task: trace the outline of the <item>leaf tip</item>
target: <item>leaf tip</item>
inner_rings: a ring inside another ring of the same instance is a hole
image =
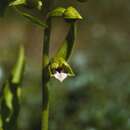
[[[59,7],[55,9],[49,13],[49,16],[56,17],[64,16],[63,15],[66,9],[62,7]]]
[[[78,20],[79,19],[83,19],[79,12],[73,7],[71,6],[67,8],[64,13],[64,18],[67,19],[74,19]]]

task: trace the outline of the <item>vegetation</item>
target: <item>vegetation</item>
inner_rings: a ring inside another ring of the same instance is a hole
[[[23,16],[28,19],[33,23],[40,26],[44,29],[43,57],[42,88],[42,93],[43,97],[42,102],[42,122],[42,130],[48,130],[49,104],[49,96],[48,85],[47,85],[51,77],[55,77],[57,79],[62,82],[63,80],[69,76],[74,76],[74,73],[67,61],[70,56],[75,42],[76,34],[76,23],[78,19],[83,19],[75,8],[71,6],[66,8],[61,7],[55,8],[57,9],[52,10],[51,5],[54,2],[50,0],[43,1],[39,0],[15,0],[13,1],[2,1],[1,4],[1,9],[0,7],[1,12],[0,14],[3,15],[5,11],[8,6],[12,7],[19,13]],[[22,77],[24,70],[24,57],[23,46],[20,50],[20,55],[18,59],[18,62],[15,67],[12,74],[9,79],[10,80],[7,80],[2,89],[1,100],[1,129],[4,130],[12,129],[17,129],[17,119],[19,111],[20,106],[19,101],[19,85],[21,82]],[[53,17],[61,17],[68,23],[69,29],[68,33],[65,39],[62,44],[63,44],[56,54],[50,59],[49,54],[50,45],[51,27]],[[40,15],[33,15],[33,10],[38,11],[36,12]],[[41,18],[44,17],[44,23],[42,19]],[[32,11],[29,10],[31,9]]]
[[[19,3],[13,1],[1,0],[0,5],[0,13],[2,17],[0,19],[0,94],[0,106],[1,114],[0,121],[1,129],[9,127],[10,129],[25,130],[39,130],[48,125],[48,130],[126,130],[130,129],[130,80],[129,82],[130,74],[130,61],[129,30],[130,26],[129,21],[129,6],[130,2],[129,0],[121,1],[111,0],[107,1],[101,0],[85,0],[88,2],[81,2],[77,0],[55,0],[45,6],[46,0],[42,1],[44,3],[41,7],[41,2],[28,4],[31,0],[25,4],[15,5]],[[49,100],[49,116],[43,116],[48,123],[43,123],[41,122],[43,94],[42,84],[42,76],[43,60],[43,56],[42,52],[45,52],[43,48],[44,43],[47,42],[43,37],[47,35],[49,40],[49,56],[48,67],[49,75],[47,84]],[[80,13],[83,19],[76,20],[75,25],[76,23],[77,28],[72,28],[74,24],[71,24],[70,20],[66,20],[65,16],[65,11],[69,10],[73,9],[79,14]],[[66,54],[61,52],[60,49],[65,50],[67,43],[73,40],[77,42],[74,45],[73,53],[68,49]],[[23,66],[24,74],[20,75],[14,71],[18,63]],[[15,75],[19,75],[21,78],[19,83],[13,83],[11,79]],[[17,99],[17,108],[14,112],[15,105],[11,105],[10,101],[15,99]],[[17,86],[18,93],[14,96],[17,98],[12,98],[16,91],[12,91],[12,86]],[[18,62],[21,56],[26,58],[22,58],[24,62]],[[76,34],[72,33],[72,29],[78,33]],[[49,35],[43,33],[48,30]],[[65,72],[61,71],[61,68],[64,68]],[[69,40],[70,33],[72,39]],[[68,56],[69,51],[69,59],[66,59]],[[60,69],[56,69],[58,65]],[[60,74],[60,82],[58,81]],[[15,114],[15,118],[11,115]],[[11,119],[14,122],[10,123]],[[58,58],[62,56],[65,58]]]

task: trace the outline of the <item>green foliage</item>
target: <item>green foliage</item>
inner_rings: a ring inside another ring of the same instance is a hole
[[[0,2],[0,15],[3,15],[5,11],[5,10],[8,6],[13,7],[14,7],[15,10],[23,16],[29,20],[33,23],[43,28],[47,26],[46,25],[43,21],[44,20],[42,20],[37,16],[31,14],[33,13],[25,11],[25,9],[30,9],[28,10],[33,9],[35,9],[40,11],[42,7],[42,1],[40,0],[22,0],[8,1],[4,0],[3,2]],[[24,9],[21,9],[22,8]]]
[[[1,101],[1,129],[3,128],[4,130],[8,130],[8,129],[12,130],[16,129],[17,126],[16,121],[17,123],[17,118],[19,113],[19,109],[20,101],[19,103],[20,93],[20,86],[22,79],[24,70],[25,58],[24,53],[24,49],[21,45],[19,52],[18,60],[17,61],[11,74],[10,75],[9,79],[7,80],[3,86],[2,90]]]
[[[49,79],[55,75],[56,78],[58,76],[54,73],[58,73],[59,78],[61,82],[62,81],[68,76],[74,76],[73,70],[67,62],[72,52],[76,37],[76,22],[78,19],[82,19],[81,15],[79,13],[75,8],[71,6],[65,9],[66,8],[59,7],[52,11],[50,11],[51,9],[51,1],[49,0],[45,1],[45,7],[47,6],[46,10],[47,14],[45,14],[45,21],[44,23],[41,19],[40,20],[38,15],[33,15],[32,11],[33,9],[39,13],[39,14],[42,14],[43,4],[44,1],[38,0],[14,0],[16,1],[11,1],[7,2],[2,10],[4,12],[5,8],[9,5],[10,7],[14,7],[18,13],[28,19],[33,23],[44,28],[45,28],[44,33],[44,39],[43,62],[43,66],[42,83],[43,87],[42,116],[42,130],[48,130],[48,125],[49,99],[48,95],[49,95],[47,83],[51,80]],[[13,130],[17,128],[16,124],[20,106],[19,101],[19,94],[20,88],[19,86],[22,80],[22,76],[24,71],[24,50],[22,46],[20,49],[20,53],[18,59],[18,60],[9,78],[6,82],[3,87],[1,102],[1,117],[2,125],[1,125],[4,130]],[[57,52],[52,58],[51,60],[49,59],[50,55],[49,53],[50,43],[50,38],[52,26],[51,27],[53,17],[63,17],[65,22],[67,22],[69,27],[70,27],[67,35],[62,43],[62,45]],[[40,18],[44,16],[40,15]],[[49,76],[50,73],[50,77]]]
[[[23,5],[23,7],[30,8],[28,9],[35,8],[39,10],[41,9],[42,5],[42,1],[40,0],[16,0],[14,1],[9,4],[10,6],[14,6]]]
[[[50,12],[49,14],[50,18],[52,16],[59,17],[60,16],[61,17],[62,16],[66,19],[77,19],[75,20],[80,19],[82,19],[81,15],[79,13],[74,7],[71,6],[67,8],[66,9],[62,7],[58,7]]]
[[[14,6],[24,4],[26,4],[26,0],[16,0],[12,2],[11,1],[10,6]]]
[[[40,19],[39,18],[28,13],[23,12],[16,8],[17,12],[21,14],[22,16],[26,18],[31,22],[34,24],[35,24],[43,28],[47,27],[48,26],[44,23],[46,22],[44,22]]]
[[[12,114],[13,108],[12,102],[13,98],[13,95],[10,89],[9,82],[6,82],[3,90],[4,99],[3,99],[5,103],[5,105],[9,111],[8,110],[8,115],[6,112],[7,116],[5,120],[8,122],[10,119]]]
[[[22,17],[23,16],[29,20],[33,23],[43,28],[47,27],[47,24],[46,26],[45,22],[42,21],[36,17],[26,13],[22,13]]]
[[[74,7],[71,6],[67,8],[64,13],[64,18],[67,19],[76,19],[77,20],[78,19],[82,19],[81,15],[79,13]]]
[[[57,8],[50,12],[49,15],[50,16],[58,17],[59,16],[63,16],[64,13],[66,9],[62,7],[57,7]]]
[[[12,72],[13,77],[12,75],[12,81],[11,82],[15,84],[18,84],[21,80],[22,76],[21,76],[23,72],[24,66],[25,62],[24,64],[25,57],[24,52],[24,48],[21,46],[18,59],[16,63]]]

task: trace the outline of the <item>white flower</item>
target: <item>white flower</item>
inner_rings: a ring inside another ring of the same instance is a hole
[[[60,81],[61,82],[63,82],[67,77],[68,76],[67,73],[55,71],[57,72],[54,74],[54,77]]]

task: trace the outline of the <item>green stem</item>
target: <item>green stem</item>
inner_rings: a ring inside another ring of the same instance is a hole
[[[43,13],[44,18],[47,18],[47,24],[48,26],[49,27],[45,28],[44,33],[43,48],[43,65],[42,80],[42,120],[41,118],[42,128],[40,129],[44,130],[48,130],[48,126],[49,114],[49,92],[47,84],[49,80],[48,70],[49,58],[49,45],[50,41],[51,27],[51,19],[46,17],[48,16],[47,15],[51,9],[51,8],[53,1],[54,0],[42,0],[44,5],[45,5],[42,10],[41,12]]]
[[[41,12],[43,16],[43,18],[46,18],[48,13],[51,9],[51,5],[53,4],[52,1],[54,0],[42,0],[44,6],[43,7],[41,11]]]
[[[43,96],[42,103],[42,130],[48,130],[48,119],[49,115],[48,117],[49,113],[48,115],[49,111],[49,95],[48,88],[47,84],[49,79],[48,72],[49,55],[49,44],[50,40],[51,26],[51,19],[49,19],[47,20],[48,26],[49,27],[45,29],[44,34],[44,39],[43,50],[44,48],[43,53],[43,68],[42,83],[42,88],[43,88],[42,92]]]

